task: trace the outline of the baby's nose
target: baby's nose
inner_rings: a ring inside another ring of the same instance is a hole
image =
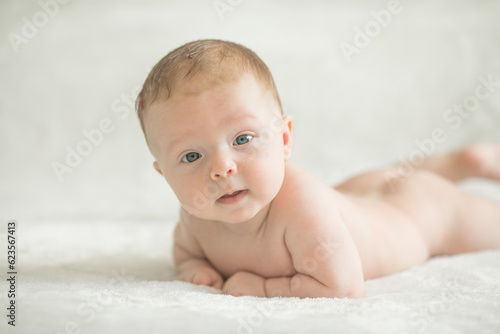
[[[211,178],[216,181],[222,178],[226,178],[230,176],[234,176],[237,172],[237,168],[235,163],[232,161],[228,159],[223,159],[225,160],[220,160],[215,162],[213,165],[211,173]]]
[[[219,172],[215,172],[212,174],[212,178],[215,180],[220,179],[222,177],[228,177],[230,175],[234,174],[235,169],[231,167],[226,171]]]

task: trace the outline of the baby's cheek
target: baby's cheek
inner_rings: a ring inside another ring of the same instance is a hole
[[[214,191],[213,186],[201,186],[195,182],[189,182],[178,179],[171,186],[173,190],[180,202],[183,207],[190,213],[196,215],[201,211],[207,208],[210,203],[210,194]]]
[[[265,193],[269,196],[274,197],[278,192],[281,187],[283,181],[284,175],[284,163],[272,157],[262,161],[257,166],[255,175],[252,176],[255,181],[263,191]]]

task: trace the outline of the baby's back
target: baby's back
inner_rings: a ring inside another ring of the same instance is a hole
[[[412,179],[398,192],[387,192],[385,187],[371,187],[370,191],[354,195],[340,192],[333,188],[326,185],[308,172],[289,162],[284,184],[273,205],[274,212],[272,216],[277,220],[272,223],[281,226],[286,230],[287,226],[297,225],[304,229],[308,229],[311,225],[320,224],[318,230],[325,232],[317,237],[318,242],[315,262],[321,263],[321,253],[333,251],[337,247],[329,241],[336,238],[328,233],[342,235],[341,229],[345,226],[349,235],[345,237],[344,243],[354,242],[363,270],[364,278],[368,279],[382,276],[399,271],[426,260],[429,256],[429,248],[419,228],[406,212],[390,200],[399,196],[413,198],[413,192],[406,189],[412,189]],[[337,230],[331,230],[322,224],[334,226]]]

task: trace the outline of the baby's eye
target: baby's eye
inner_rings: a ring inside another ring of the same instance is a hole
[[[233,145],[243,145],[249,142],[253,137],[253,136],[244,134],[246,135],[241,135],[236,138],[233,143]]]
[[[201,154],[200,154],[196,152],[189,152],[182,158],[182,162],[189,163],[191,163],[195,161],[200,158],[201,158]]]

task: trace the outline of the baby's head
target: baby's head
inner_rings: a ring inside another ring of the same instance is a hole
[[[249,74],[254,77],[261,88],[269,92],[275,100],[282,115],[282,108],[277,89],[270,71],[264,62],[251,50],[241,45],[232,42],[217,40],[198,40],[181,46],[169,53],[156,64],[146,79],[136,102],[136,107],[142,129],[149,144],[147,129],[145,125],[150,107],[156,102],[164,102],[174,95],[177,90],[181,90],[190,84],[193,93],[200,92],[221,83],[230,83],[238,81],[244,74]]]
[[[268,206],[279,190],[283,181],[285,161],[289,158],[292,144],[291,137],[291,120],[287,117],[282,118],[282,108],[275,84],[269,69],[254,52],[238,44],[216,40],[201,40],[186,44],[172,51],[155,65],[145,82],[137,101],[137,111],[149,148],[156,159],[154,166],[167,180],[186,211],[199,218],[229,222],[241,222],[251,219]]]

